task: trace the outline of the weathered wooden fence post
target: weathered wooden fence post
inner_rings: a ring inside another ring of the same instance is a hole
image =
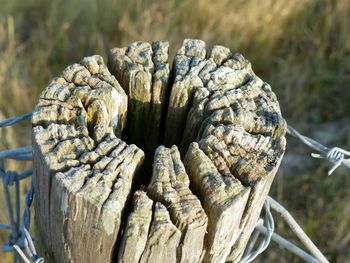
[[[233,54],[227,47],[215,46],[208,53],[206,44],[200,40],[185,40],[182,47],[177,51],[171,71],[168,60],[168,42],[155,41],[151,43],[137,42],[123,48],[110,49],[107,68],[100,56],[85,57],[81,62],[68,67],[43,90],[33,115],[33,130],[34,164],[36,188],[35,207],[35,221],[42,241],[42,249],[47,257],[56,262],[239,262],[260,213],[263,204],[284,153],[286,124],[281,115],[277,100],[269,85],[255,75],[249,62],[240,54]]]

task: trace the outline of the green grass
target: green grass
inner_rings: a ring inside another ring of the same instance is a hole
[[[172,44],[172,55],[185,37],[200,38],[211,44],[223,44],[235,51],[240,52],[251,61],[255,71],[261,78],[270,83],[277,95],[285,118],[297,128],[348,116],[350,111],[350,2],[346,0],[301,0],[244,0],[152,1],[72,0],[68,1],[56,0],[0,0],[0,110],[6,117],[29,111],[33,108],[41,91],[53,77],[57,75],[68,65],[79,60],[84,56],[98,53],[106,57],[106,51],[112,47],[125,45],[131,41],[161,39],[170,40]],[[334,262],[349,262],[350,239],[349,234],[349,194],[345,191],[350,187],[350,183],[345,174],[328,178],[323,171],[312,171],[302,176],[286,176],[277,180],[273,190],[279,187],[285,194],[281,197],[308,232],[332,258]],[[30,132],[21,130],[15,133],[17,144],[22,145],[30,143]],[[275,249],[269,252],[272,260],[276,250],[278,256],[279,250]],[[4,219],[4,213],[0,212],[0,220]],[[0,145],[0,150],[6,146]]]

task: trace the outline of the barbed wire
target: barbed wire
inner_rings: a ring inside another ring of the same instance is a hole
[[[271,240],[275,242],[282,247],[288,250],[299,257],[305,261],[309,263],[318,263],[319,261],[315,258],[294,244],[276,233],[273,233],[272,236]],[[267,229],[262,225],[261,221],[259,225],[259,220],[255,230],[258,234],[262,233],[267,236]]]
[[[19,256],[26,263],[45,263],[44,259],[38,256],[32,239],[28,230],[30,226],[30,209],[34,195],[34,180],[32,176],[30,188],[26,195],[23,215],[20,217],[20,181],[32,175],[34,169],[30,168],[20,173],[5,170],[4,159],[12,159],[22,161],[32,161],[32,146],[25,146],[7,150],[0,152],[0,174],[3,184],[6,205],[10,223],[8,224],[0,224],[0,229],[5,229],[11,231],[5,243],[2,247],[4,251],[10,251],[14,252],[14,262],[17,262]],[[309,238],[287,210],[275,200],[268,196],[265,201],[264,206],[265,217],[259,219],[247,245],[240,263],[248,263],[252,261],[266,249],[272,240],[301,258],[308,262],[319,262],[324,263],[329,261],[324,256]],[[287,125],[287,133],[299,139],[307,146],[319,152],[317,153],[312,153],[311,157],[326,159],[334,164],[328,171],[329,176],[342,164],[350,168],[350,158],[345,159],[345,156],[350,156],[350,152],[337,147],[329,148],[310,138],[302,135],[292,127]],[[291,229],[310,252],[312,256],[291,242],[275,233],[275,225],[271,210],[277,211],[287,223]],[[0,121],[0,128],[13,125],[20,122],[31,118],[32,112],[16,117]],[[13,183],[15,186],[16,197],[15,204],[15,213],[13,210],[9,188]],[[254,249],[261,233],[264,235],[255,250]]]
[[[247,263],[251,262],[259,255],[264,252],[272,240],[281,246],[303,259],[307,262],[312,263],[319,262],[324,263],[328,263],[328,261],[308,237],[299,225],[284,207],[272,198],[269,195],[264,202],[265,221],[261,217],[256,224],[254,232],[252,234],[244,252],[243,257],[240,263]],[[270,228],[274,225],[274,219],[271,212],[271,209],[279,213],[286,222],[292,231],[308,249],[312,255],[309,254],[299,247],[274,232],[274,227]],[[266,235],[261,240],[259,246],[253,251],[255,244],[259,237],[260,233]]]
[[[309,250],[314,257],[313,257],[297,246],[275,233],[274,232],[270,238],[270,233],[266,227],[262,226],[261,218],[257,223],[256,228],[253,233],[247,246],[244,254],[248,254],[247,259],[250,255],[261,254],[267,247],[258,247],[256,251],[251,252],[258,238],[260,233],[265,233],[265,238],[261,241],[270,243],[271,239],[278,243],[282,246],[303,259],[308,262],[319,262],[323,263],[328,261],[325,257],[308,237],[287,210],[276,201],[268,196],[265,202],[269,199],[272,204],[272,208],[281,214],[282,218],[287,222],[289,226],[299,239]],[[296,129],[289,125],[287,127],[287,134],[292,136],[298,139],[307,146],[319,153],[310,153],[313,158],[326,159],[333,164],[328,171],[328,175],[331,175],[341,164],[349,168],[350,168],[350,158],[345,159],[345,156],[350,156],[350,152],[338,147],[329,148],[310,138],[299,133]],[[265,207],[265,213],[269,212]],[[254,259],[251,260],[243,263],[251,262]]]
[[[20,187],[19,182],[22,180],[31,176],[33,172],[32,167],[20,173],[13,171],[6,171],[5,166],[4,159],[11,159],[23,161],[32,161],[32,146],[25,146],[3,151],[0,152],[0,176],[2,180],[7,211],[10,223],[8,224],[0,224],[0,229],[6,229],[11,231],[2,247],[3,251],[14,252],[14,262],[18,262],[18,257],[27,263],[33,262],[36,263],[44,263],[44,259],[38,256],[32,239],[27,229],[29,229],[31,216],[30,213],[30,207],[32,203],[34,194],[34,189],[33,178],[31,178],[31,185],[29,190],[26,194],[25,200],[25,204],[22,217],[20,214]],[[13,125],[22,121],[30,119],[32,115],[31,112],[20,116],[0,121],[0,128]],[[9,187],[14,184],[15,186],[15,203],[14,201],[15,211],[13,210],[11,197]]]
[[[282,218],[288,225],[289,227],[292,231],[298,238],[301,242],[320,263],[328,263],[328,261],[325,257],[320,251],[317,247],[306,234],[300,226],[288,211],[287,209],[286,209],[271,197],[269,196],[268,195],[267,199],[270,203],[272,209],[279,214]]]
[[[350,158],[346,159],[343,157],[348,156],[350,157],[350,152],[345,150],[338,147],[329,148],[314,140],[306,136],[302,135],[295,129],[289,125],[287,127],[287,133],[292,136],[301,140],[304,144],[313,149],[319,152],[317,153],[312,153],[311,156],[315,158],[326,159],[334,164],[333,165],[329,170],[327,175],[331,175],[335,170],[337,168],[342,164],[347,167],[350,168]]]

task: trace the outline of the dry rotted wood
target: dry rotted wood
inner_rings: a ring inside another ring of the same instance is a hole
[[[172,221],[181,232],[181,241],[178,245],[178,262],[199,262],[203,248],[204,238],[207,227],[207,217],[198,198],[193,194],[189,188],[190,182],[176,146],[171,147],[170,149],[161,146],[157,149],[154,160],[152,178],[148,188],[148,193],[153,199],[162,203],[168,208]]]
[[[180,243],[181,233],[171,221],[169,213],[164,205],[157,201],[154,208],[154,214],[147,240],[146,246],[143,253],[141,258],[140,263],[155,263],[160,261],[168,263],[173,262],[178,262],[177,257],[177,249]]]
[[[168,55],[169,43],[162,41],[155,41],[150,44],[146,42],[135,42],[124,48],[114,48],[109,51],[109,68],[122,86],[127,94],[129,99],[128,115],[128,125],[125,134],[126,140],[131,141],[138,145],[148,153],[153,152],[160,143],[160,130],[164,109],[168,86],[169,72]]]
[[[118,256],[118,262],[124,263],[131,262],[139,262],[146,245],[149,230],[152,218],[152,212],[153,202],[147,195],[144,191],[139,190],[134,193],[133,208],[128,217],[123,235],[120,246]]]
[[[33,138],[36,191],[35,213],[38,231],[45,244],[44,251],[54,262],[62,262],[239,262],[258,218],[267,194],[284,153],[286,124],[281,115],[277,99],[269,85],[256,76],[249,62],[242,55],[232,53],[228,48],[216,45],[210,51],[203,41],[187,39],[176,53],[171,73],[168,62],[168,42],[135,42],[124,48],[110,49],[107,69],[101,56],[91,56],[65,69],[60,77],[53,80],[42,93],[33,115]],[[142,187],[138,182],[150,182]],[[153,170],[146,169],[153,166]]]
[[[33,131],[34,163],[36,186],[36,221],[47,248],[57,262],[89,262],[93,259],[98,262],[110,262],[121,223],[121,217],[126,202],[130,194],[133,178],[144,157],[143,152],[134,145],[127,145],[113,134],[120,134],[125,124],[126,118],[127,96],[116,80],[108,71],[101,57],[95,56],[83,59],[81,63],[72,65],[65,70],[60,78],[54,80],[43,92],[33,115]]]
[[[206,239],[204,262],[222,262],[226,259],[231,247],[240,234],[239,224],[248,198],[250,189],[245,187],[233,176],[229,176],[225,177],[220,174],[211,160],[199,148],[197,143],[192,143],[186,155],[185,160],[186,166],[195,188],[195,191],[201,199],[209,220],[208,229],[208,233]]]

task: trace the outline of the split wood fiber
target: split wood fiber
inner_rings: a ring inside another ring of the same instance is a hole
[[[68,67],[43,90],[33,114],[32,123],[36,196],[35,203],[35,217],[44,255],[53,262],[189,262],[239,262],[259,215],[285,150],[286,123],[282,117],[277,99],[270,86],[255,75],[249,62],[242,55],[231,52],[228,48],[217,45],[210,49],[200,40],[186,39],[176,54],[171,68],[169,64],[169,43],[164,41],[144,42],[135,42],[124,48],[112,48],[108,55],[108,68],[100,55],[90,56]]]

